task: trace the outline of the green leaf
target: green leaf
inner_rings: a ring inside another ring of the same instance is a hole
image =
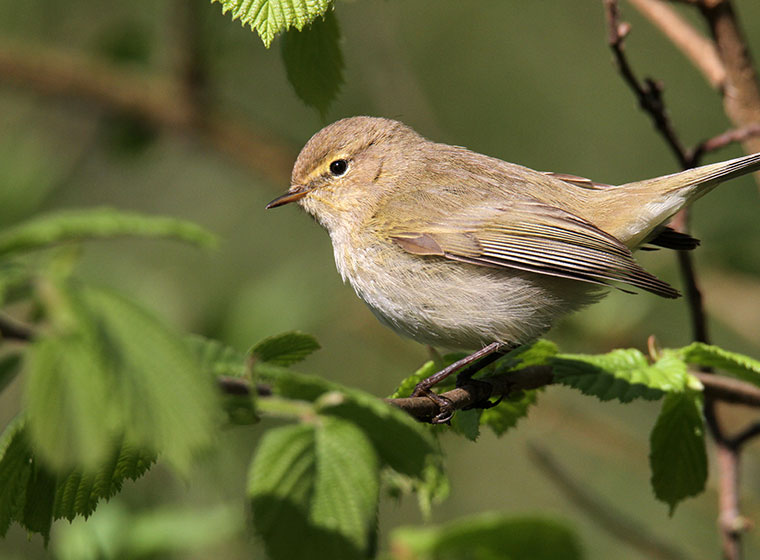
[[[344,63],[340,45],[340,32],[337,19],[333,11],[329,11],[322,17],[315,20],[301,31],[291,30],[284,35],[281,45],[281,51],[288,78],[298,97],[308,106],[316,108],[324,119],[329,106],[336,96],[344,82],[343,72]]]
[[[685,361],[689,363],[721,370],[735,377],[756,385],[760,385],[760,361],[741,354],[730,352],[716,346],[696,342],[682,348],[679,352]]]
[[[481,425],[489,426],[497,436],[501,436],[511,428],[515,426],[520,419],[526,417],[530,408],[537,403],[538,390],[529,390],[505,399],[495,407],[483,410],[480,420]]]
[[[140,510],[120,502],[115,502],[99,509],[97,514],[87,521],[79,520],[57,527],[55,539],[52,544],[53,557],[59,560],[181,558],[202,556],[205,548],[215,545],[222,548],[243,531],[239,506],[206,506],[188,509],[187,503],[181,507],[153,507],[147,510]]]
[[[32,532],[41,533],[46,539],[53,519],[65,518],[71,520],[78,515],[86,517],[92,513],[100,500],[107,500],[118,492],[126,478],[134,480],[144,474],[155,460],[155,456],[125,444],[114,448],[110,458],[95,471],[83,472],[79,469],[55,476],[35,458],[29,446],[23,417],[17,417],[5,430],[0,437],[0,537],[4,536],[11,522],[17,522]]]
[[[437,450],[433,437],[425,425],[418,422],[401,410],[372,395],[331,382],[319,377],[296,372],[264,363],[256,365],[256,371],[264,381],[272,384],[273,393],[288,399],[316,402],[315,410],[321,414],[342,418],[359,426],[372,443],[383,464],[412,477],[421,477],[428,460],[425,456]]]
[[[322,414],[341,418],[351,422],[361,428],[369,439],[383,464],[403,474],[420,479],[424,477],[429,455],[437,452],[437,447],[430,432],[426,427],[401,410],[373,396],[356,390],[344,389],[343,392],[326,393],[317,403],[316,410]]]
[[[144,475],[156,460],[154,454],[123,442],[115,447],[110,457],[94,470],[90,471],[75,470],[58,477],[55,494],[53,513],[55,519],[65,518],[71,521],[77,516],[88,517],[94,512],[99,501],[109,499],[120,491],[126,479],[135,480]]]
[[[577,536],[565,525],[555,521],[535,517],[511,518],[500,514],[490,513],[454,521],[439,527],[402,527],[394,530],[391,536],[391,547],[399,558],[423,558],[427,560],[458,560],[464,558],[471,560],[522,559],[539,560],[580,560],[583,556]]]
[[[196,224],[170,217],[151,216],[105,208],[96,209],[60,211],[33,218],[6,230],[0,234],[0,256],[45,248],[58,244],[89,239],[106,238],[129,235],[156,238],[172,238],[205,247],[216,245],[216,237]]]
[[[558,352],[558,348],[556,344],[546,339],[540,339],[531,344],[521,346],[507,354],[504,359],[505,362],[517,360],[518,364],[512,368],[522,368],[537,365],[544,365],[548,363],[549,359],[555,356]]]
[[[294,331],[273,336],[265,339],[256,344],[250,351],[254,358],[259,361],[281,366],[288,366],[303,360],[310,354],[319,349],[320,346],[314,337],[304,333]]]
[[[310,0],[306,2],[294,2],[290,0],[211,0],[222,4],[223,13],[231,12],[233,20],[239,19],[242,24],[249,26],[258,33],[267,49],[276,35],[292,26],[299,30],[319,16],[324,15],[331,4],[331,0]]]
[[[26,501],[26,492],[29,479],[32,473],[32,461],[31,452],[24,437],[23,428],[23,421],[22,417],[16,417],[5,429],[0,437],[0,537],[4,537],[12,521],[21,519]]]
[[[248,493],[252,502],[255,528],[262,538],[272,560],[299,558],[325,559],[366,557],[369,553],[378,498],[379,476],[377,457],[363,432],[349,422],[337,418],[321,417],[313,424],[304,424],[273,429],[262,438],[249,474]]]
[[[480,420],[483,409],[469,409],[467,410],[460,410],[451,418],[451,426],[454,431],[462,435],[470,441],[476,441],[480,434]]]
[[[90,288],[83,291],[84,300],[98,327],[101,336],[103,357],[110,366],[110,378],[112,382],[112,404],[118,411],[127,442],[160,453],[162,457],[180,471],[186,471],[194,455],[210,444],[216,421],[217,399],[215,388],[208,376],[202,372],[183,338],[144,310],[130,301],[110,292]]]
[[[47,298],[47,312],[53,326],[49,333],[36,339],[30,350],[31,357],[26,395],[30,436],[34,449],[47,464],[59,471],[74,467],[95,470],[112,452],[113,448],[123,435],[130,444],[162,455],[171,465],[183,472],[188,468],[193,455],[209,444],[215,423],[216,397],[211,378],[202,372],[183,339],[133,303],[109,292],[84,287],[72,282],[61,282]]]
[[[245,364],[246,360],[245,354],[216,340],[210,339],[197,335],[191,335],[187,340],[202,369],[208,372],[214,376],[220,376],[243,377],[247,373]]]
[[[704,429],[701,408],[701,393],[690,391],[668,394],[665,399],[659,416],[650,436],[650,465],[652,473],[651,481],[656,497],[669,505],[671,516],[679,502],[687,497],[701,493],[704,489],[707,477],[707,460],[704,437]]]
[[[105,459],[119,433],[120,423],[118,408],[102,359],[91,339],[82,332],[57,336],[41,336],[30,346],[28,376],[25,398],[29,420],[28,427],[32,445],[41,458],[55,469],[65,469],[78,465],[94,468]]]
[[[451,364],[469,355],[464,352],[455,352],[443,356],[440,362],[431,360],[425,363],[413,374],[403,380],[395,391],[390,396],[390,398],[400,398],[410,396],[418,383],[436,373]],[[456,376],[454,375],[435,386],[441,388],[448,386],[453,384]]]
[[[559,354],[551,360],[556,381],[580,390],[585,394],[595,396],[603,401],[615,399],[625,403],[637,398],[652,400],[660,398],[664,392],[676,391],[684,389],[687,379],[685,363],[671,353],[666,353],[654,364],[650,365],[644,355],[636,349],[617,349],[607,354],[599,355],[567,354]]]

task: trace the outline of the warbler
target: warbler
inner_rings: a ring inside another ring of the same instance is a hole
[[[724,181],[760,169],[760,153],[642,181],[612,186],[569,175],[537,171],[460,147],[429,141],[401,122],[383,118],[354,117],[337,121],[316,133],[305,145],[294,164],[289,191],[267,204],[268,209],[296,201],[329,232],[338,271],[381,322],[401,334],[430,345],[449,348],[502,350],[526,343],[545,333],[558,318],[600,299],[610,286],[643,290],[668,298],[678,297],[677,290],[643,269],[631,252],[645,245],[679,249],[692,249],[698,242],[663,225],[677,212]]]

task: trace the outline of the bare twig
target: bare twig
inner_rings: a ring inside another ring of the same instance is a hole
[[[615,57],[618,68],[622,77],[636,96],[640,106],[651,118],[655,127],[665,140],[683,168],[689,167],[688,163],[684,158],[685,151],[666,112],[662,96],[662,86],[657,82],[648,78],[642,83],[636,76],[625,55],[624,48],[624,39],[630,29],[629,24],[620,21],[617,0],[604,0],[608,27],[608,43]]]
[[[617,539],[642,553],[646,558],[668,560],[682,560],[688,557],[669,543],[661,541],[636,521],[624,515],[611,504],[606,503],[589,488],[585,488],[568,474],[545,447],[533,443],[528,446],[529,456],[533,461],[574,505],[589,517],[593,522],[595,527],[599,527]]]
[[[714,88],[721,90],[724,86],[726,75],[726,71],[713,42],[703,35],[670,6],[660,0],[628,0],[635,8],[661,30],[664,35],[678,48],[703,75]]]
[[[726,79],[723,95],[724,110],[736,127],[740,128],[760,122],[760,79],[754,65],[747,42],[736,15],[733,4],[730,0],[703,0],[698,6],[712,33],[719,56],[726,71]],[[744,143],[745,149],[751,152],[760,152],[760,137],[755,136],[747,139]]]
[[[684,149],[666,115],[659,88],[651,88],[652,80],[647,81],[647,88],[639,83],[625,57],[622,42],[628,27],[620,23],[616,0],[605,0],[609,29],[609,43],[615,55],[621,75],[635,93],[642,107],[654,121],[659,132],[684,169],[695,166],[706,151],[733,141],[742,140],[749,151],[760,151],[760,139],[755,128],[760,121],[760,85],[730,0],[695,0],[688,2],[699,7],[709,25],[716,43],[716,50],[726,73],[723,91],[724,109],[739,129],[714,140],[703,143],[691,150]],[[717,416],[716,406],[720,392],[705,390],[704,412],[708,428],[717,446],[719,477],[719,521],[724,557],[728,560],[741,559],[741,533],[749,526],[739,510],[739,464],[742,445],[760,433],[760,427],[750,426],[732,440],[728,438]],[[678,258],[687,294],[687,302],[691,313],[694,340],[708,342],[707,323],[701,293],[698,287],[691,254],[680,250]],[[682,211],[674,221],[675,228],[686,233],[688,226],[688,212]],[[637,6],[663,4],[655,0],[634,1]],[[706,384],[716,378],[706,372],[700,379]],[[672,31],[677,24],[671,18],[665,27]],[[658,25],[662,28],[663,20],[660,12]],[[673,34],[666,32],[674,41]],[[650,11],[650,19],[655,18]]]
[[[34,336],[34,331],[29,327],[18,322],[3,316],[0,316],[0,341],[5,340],[14,340],[27,342],[32,340]]]

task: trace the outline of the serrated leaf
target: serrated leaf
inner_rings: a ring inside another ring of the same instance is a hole
[[[531,344],[522,346],[507,354],[504,359],[505,362],[517,361],[517,367],[522,368],[537,365],[546,365],[550,359],[558,353],[558,348],[556,344],[546,339],[540,339]]]
[[[77,516],[87,517],[93,513],[101,500],[107,500],[119,492],[126,479],[135,480],[144,475],[156,460],[156,455],[123,442],[113,450],[111,456],[94,470],[90,471],[75,470],[57,478],[53,515],[55,519],[65,518],[71,521]]]
[[[223,13],[231,12],[233,20],[239,19],[242,24],[249,26],[258,33],[267,49],[276,35],[292,26],[299,30],[319,16],[324,15],[333,0],[308,0],[304,2],[292,2],[292,0],[211,0],[222,4]]]
[[[246,358],[245,354],[216,340],[210,339],[197,335],[193,335],[187,338],[187,342],[203,370],[208,372],[214,376],[222,376],[241,377],[246,374],[246,368],[245,366]]]
[[[315,423],[272,429],[262,438],[249,473],[248,494],[252,502],[255,528],[263,540],[269,555],[273,560],[300,558],[359,558],[368,555],[377,503],[379,482],[378,462],[370,443],[362,432],[351,423],[337,418],[324,417]]]
[[[701,408],[701,394],[693,391],[668,394],[664,400],[660,414],[650,436],[650,465],[652,473],[651,481],[655,496],[669,506],[671,516],[679,502],[686,498],[701,493],[704,489],[707,477],[707,460],[704,437],[704,429]]]
[[[269,337],[259,342],[252,348],[250,352],[258,362],[259,361],[281,366],[288,366],[303,360],[309,355],[321,347],[314,337],[304,333],[295,331]]]
[[[502,435],[511,428],[515,426],[520,419],[526,417],[530,408],[537,403],[538,390],[523,391],[518,395],[507,398],[494,407],[483,410],[480,420],[481,425],[488,426],[498,436]]]
[[[28,482],[32,472],[31,453],[23,435],[23,420],[17,416],[5,429],[0,437],[0,537],[4,537],[12,521],[21,519],[26,500],[26,493]]]
[[[49,333],[37,338],[30,349],[31,357],[26,395],[29,432],[34,449],[46,463],[58,471],[76,467],[95,471],[112,452],[113,446],[124,436],[128,443],[160,454],[175,468],[185,472],[194,454],[210,443],[216,405],[212,380],[200,370],[184,340],[135,304],[112,293],[85,287],[71,282],[61,282],[54,297],[49,295],[46,310],[53,326]]]
[[[127,443],[157,452],[174,467],[184,472],[188,467],[194,455],[210,444],[215,423],[216,393],[211,380],[200,369],[183,338],[138,306],[128,300],[110,292],[88,288],[83,291],[84,300],[99,329],[103,346],[104,359],[108,361],[115,384],[112,390],[112,400],[120,414],[120,420]]]
[[[255,368],[262,380],[272,385],[274,394],[290,399],[316,402],[316,410],[321,414],[338,417],[352,422],[361,428],[372,443],[383,464],[412,477],[421,477],[427,461],[427,455],[436,451],[435,441],[427,428],[399,409],[370,394],[335,383],[316,376],[303,374],[291,370],[262,363]]]
[[[580,560],[583,556],[578,537],[565,525],[552,520],[534,517],[518,518],[507,517],[501,514],[490,513],[458,520],[436,527],[402,527],[394,530],[391,536],[391,549],[396,552],[396,558],[424,558],[428,560],[457,560],[463,558],[470,560],[521,559],[540,560]]]
[[[119,433],[118,405],[114,403],[111,388],[102,358],[90,338],[81,331],[68,334],[38,337],[29,348],[29,358],[28,378],[25,396],[28,418],[28,430],[34,449],[45,462],[55,469],[66,469],[78,464],[93,468],[103,461]]]
[[[290,30],[282,38],[281,51],[288,79],[298,96],[306,105],[317,109],[323,118],[344,82],[343,73],[344,63],[340,45],[340,30],[334,13],[331,9],[322,18],[318,18],[300,31]]]
[[[62,243],[92,239],[122,236],[141,236],[155,238],[172,238],[205,247],[214,246],[217,238],[205,229],[191,222],[169,217],[151,216],[105,208],[60,211],[33,218],[7,229],[0,234],[0,256],[41,249]]]
[[[730,375],[756,385],[760,386],[760,361],[756,360],[744,355],[728,351],[716,346],[695,342],[681,349],[679,353],[687,363],[718,369]]]
[[[652,400],[660,398],[664,392],[676,391],[684,389],[687,379],[685,364],[672,354],[666,354],[654,364],[650,365],[644,355],[636,349],[617,349],[607,354],[599,355],[567,354],[559,354],[550,360],[556,381],[580,390],[585,394],[595,396],[603,401],[615,399],[625,403],[637,398]]]
[[[371,442],[382,464],[411,477],[422,479],[428,460],[428,456],[437,450],[431,434],[425,427],[403,411],[373,396],[356,390],[345,389],[340,393],[331,393],[338,398],[329,398],[330,394],[318,402],[317,410],[322,414],[338,417],[353,423],[362,429]]]

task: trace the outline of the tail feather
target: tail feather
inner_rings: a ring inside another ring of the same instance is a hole
[[[720,183],[733,179],[760,169],[760,152],[753,154],[722,162],[707,165],[643,181],[628,183],[625,187],[643,186],[653,189],[649,192],[658,192],[655,186],[660,184],[662,189],[658,191],[667,194],[682,191],[690,192],[686,198],[689,202],[705,194]]]

